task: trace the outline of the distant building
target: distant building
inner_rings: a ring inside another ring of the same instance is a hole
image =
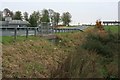
[[[120,0],[118,3],[118,21],[120,21]]]
[[[5,21],[0,21],[0,26],[5,27],[28,27],[26,26],[30,23],[28,21],[16,20],[12,20],[12,18],[8,16],[9,17],[5,17]]]

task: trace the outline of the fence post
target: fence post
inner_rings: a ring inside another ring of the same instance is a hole
[[[14,28],[14,40],[16,40],[17,36],[17,28]]]
[[[64,32],[66,32],[66,29],[64,29]]]
[[[54,33],[56,33],[56,29],[52,29],[54,30]]]
[[[37,34],[37,28],[35,28],[35,31],[34,36],[38,35]]]
[[[28,38],[28,28],[26,28],[26,38]]]

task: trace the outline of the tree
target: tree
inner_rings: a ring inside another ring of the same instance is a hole
[[[13,19],[18,20],[22,20],[22,15],[20,11],[16,11],[14,15]]]
[[[30,15],[29,22],[31,27],[35,27],[39,25],[41,16],[38,10],[37,12],[35,11]]]
[[[3,11],[4,15],[6,16],[10,16],[10,12],[12,12],[7,8],[6,7]]]
[[[13,11],[9,11],[11,12],[9,13],[12,18],[14,18],[14,14]]]
[[[0,13],[0,21],[2,21],[3,15],[1,10]]]
[[[60,14],[57,12],[55,12],[53,16],[55,25],[57,26],[60,20]]]
[[[58,25],[58,24],[60,20],[60,14],[59,13],[54,11],[55,10],[50,9],[48,10],[49,14],[49,18],[51,23],[55,25],[54,26]]]
[[[27,21],[28,21],[28,14],[29,13],[25,12],[23,14],[24,19]]]
[[[45,10],[42,10],[42,16],[40,21],[43,22],[48,22],[46,23],[50,22],[49,15],[49,13],[47,9],[43,9]]]
[[[41,15],[39,11],[35,11],[34,10],[33,15],[35,18],[37,22],[38,25],[40,22]]]
[[[12,19],[14,15],[12,11],[7,8],[6,7],[3,11],[3,15],[4,15],[2,19],[4,20],[4,18],[7,17],[12,17]],[[4,17],[4,16],[5,16],[5,17]]]
[[[68,26],[69,26],[69,24],[71,21],[71,17],[72,17],[70,13],[69,12],[65,12],[64,14],[63,12],[61,19],[62,17],[63,25]]]
[[[48,9],[50,22],[52,23],[53,21],[54,10],[50,9]]]
[[[37,26],[37,22],[34,16],[32,15],[31,14],[29,19],[30,27],[36,27]]]

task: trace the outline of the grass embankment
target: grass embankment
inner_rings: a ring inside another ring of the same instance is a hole
[[[101,33],[97,32],[97,30],[93,28],[93,30],[91,27],[90,31],[88,28],[86,31],[83,35],[85,35],[81,38],[84,40],[80,41],[82,39],[80,38],[78,42],[78,43],[82,42],[82,44],[78,44],[76,47],[76,50],[68,56],[66,60],[60,65],[58,69],[54,72],[53,77],[61,77],[66,78],[64,77],[70,78],[68,77],[77,78],[75,77],[80,78],[114,78],[118,77],[118,54],[119,50],[118,45],[120,45],[118,40],[120,36],[117,35],[117,33],[109,33],[111,34],[104,32],[106,33]]]
[[[117,27],[120,27],[120,26],[110,25],[112,26],[108,25],[110,26],[104,26],[104,29],[107,31],[109,31],[113,33],[118,33],[119,28]]]
[[[57,69],[58,64],[60,64],[67,56],[70,52],[74,52],[73,46],[76,46],[73,44],[76,44],[79,40],[79,36],[76,36],[82,33],[76,32],[78,33],[74,32],[75,33],[67,33],[63,35],[64,34],[58,34],[58,40],[54,43],[53,43],[48,40],[38,37],[28,37],[28,39],[27,39],[24,37],[18,37],[16,41],[17,42],[13,42],[13,37],[3,37],[3,43],[2,47],[3,57],[3,77],[29,77],[27,78],[34,77],[42,77],[42,78],[46,77],[50,77],[53,70]],[[66,39],[63,39],[64,38]],[[70,43],[72,44],[69,44]]]
[[[15,37],[9,36],[1,36],[0,39],[1,37],[1,41],[0,42],[7,45],[8,44],[9,45],[15,42],[16,41],[17,42],[22,42],[26,40],[38,40],[39,38],[34,36],[30,36],[27,38],[24,36],[17,36],[16,40],[13,38]]]
[[[60,61],[61,57],[57,57],[60,56],[62,52],[63,54],[63,51],[58,48],[51,43],[44,39],[39,38],[39,39],[37,38],[36,40],[30,39],[22,41],[17,41],[17,42],[5,45],[4,44],[2,48],[3,50],[3,77],[30,77],[28,78],[33,77],[46,77],[50,76],[50,71],[51,69],[56,67],[57,66],[56,64]]]
[[[53,43],[48,40],[38,37],[36,37],[36,39],[33,38],[21,41],[17,41],[14,43],[7,44],[3,44],[3,77],[25,77],[30,78],[30,77],[34,78],[36,77],[38,78],[43,77],[41,78],[48,77],[53,77],[60,78],[58,77],[68,78],[72,77],[89,78],[104,78],[109,77],[107,78],[113,77],[117,77],[118,69],[118,45],[118,36],[112,33],[113,34],[106,34],[99,35],[94,28],[89,28],[91,29],[88,29],[84,32],[77,32],[61,34],[56,34],[57,38],[54,43]]]

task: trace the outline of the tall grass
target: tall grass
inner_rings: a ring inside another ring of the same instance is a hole
[[[81,45],[77,45],[77,47],[76,51],[70,53],[70,54],[63,63],[61,63],[58,67],[53,73],[52,77],[63,78],[117,78],[118,76],[118,49],[119,49],[117,45],[119,45],[119,41],[118,39],[120,36],[119,36],[115,34],[108,34],[104,36],[101,36],[101,35],[94,32],[91,32],[86,34],[87,35],[82,44]]]
[[[110,25],[112,26],[108,25],[110,26],[104,26],[104,29],[109,32],[116,33],[120,32],[119,31],[119,26],[115,25]]]
[[[91,32],[87,32],[81,33],[83,32],[78,32],[62,34],[57,34],[58,39],[56,40],[55,44],[54,44],[47,40],[39,37],[33,39],[31,36],[31,39],[26,40],[18,41],[14,44],[8,44],[10,45],[3,44],[3,77],[11,78],[15,77],[20,78],[41,78],[39,77],[46,78],[72,78],[114,78],[118,77],[118,52],[119,48],[118,48],[119,42],[118,38],[120,38],[120,37],[115,34],[105,34],[100,35],[94,31],[90,31]],[[87,31],[89,31],[90,30],[88,28]]]

